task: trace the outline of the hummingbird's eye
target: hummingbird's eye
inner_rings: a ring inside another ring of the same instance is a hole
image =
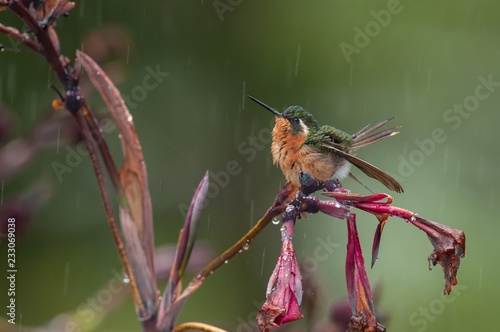
[[[300,119],[298,118],[293,118],[292,121],[293,124],[299,124]]]

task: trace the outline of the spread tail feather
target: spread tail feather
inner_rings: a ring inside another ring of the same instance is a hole
[[[395,131],[401,127],[399,126],[383,130],[377,133],[373,133],[378,129],[386,124],[390,121],[396,117],[392,117],[372,127],[366,126],[352,136],[354,141],[349,150],[354,151],[380,141],[384,139],[395,135],[400,132]]]

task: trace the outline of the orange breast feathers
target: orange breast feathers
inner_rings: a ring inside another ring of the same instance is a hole
[[[304,144],[307,134],[306,132],[295,135],[292,132],[290,124],[286,119],[276,117],[276,123],[273,129],[273,141],[271,149],[274,164],[278,164],[287,180],[292,182],[296,187],[301,185],[297,174],[301,171],[308,171],[316,180],[324,181],[330,178],[333,174],[335,170],[331,162],[332,157]]]

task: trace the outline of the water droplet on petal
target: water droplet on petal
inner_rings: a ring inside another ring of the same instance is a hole
[[[130,283],[130,279],[128,275],[125,274],[123,278],[123,282],[126,284]]]
[[[274,218],[273,217],[272,222],[274,225],[278,225],[280,221],[278,218]]]

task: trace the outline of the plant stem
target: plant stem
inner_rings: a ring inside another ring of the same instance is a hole
[[[41,52],[38,48],[38,46],[35,42],[25,35],[21,33],[16,29],[11,27],[7,27],[2,24],[0,24],[0,32],[17,40],[24,44],[36,52]]]
[[[101,131],[98,122],[96,118],[92,112],[90,112],[90,107],[82,95],[82,111],[86,119],[89,126],[94,139],[98,147],[107,170],[114,188],[120,200],[121,205],[125,206],[129,209],[129,206],[123,187],[119,178],[119,174],[116,166],[110,152],[109,148]]]
[[[78,109],[68,109],[75,118],[85,139],[86,146],[91,159],[109,226],[125,272],[129,278],[132,296],[137,307],[144,307],[139,290],[136,277],[133,270],[123,242],[113,209],[107,186],[105,182],[102,170],[94,144],[94,140],[100,151],[107,170],[122,206],[126,206],[130,210],[127,199],[119,178],[119,174],[108,147],[100,130],[95,118],[82,95],[82,107]],[[36,52],[42,54],[51,66],[66,93],[70,89],[79,91],[78,87],[69,86],[69,75],[63,62],[65,58],[59,54],[47,30],[43,28],[26,8],[16,0],[9,3],[8,8],[23,20],[35,36],[37,43],[26,37],[17,30],[12,28],[8,28],[0,24],[0,32],[19,40]],[[156,316],[154,315],[149,319],[143,322],[144,331],[156,331]],[[76,71],[76,82],[78,82],[79,71]]]
[[[144,321],[142,321],[143,332],[156,332],[158,331],[156,327],[157,315],[155,314],[148,319]]]
[[[129,278],[131,291],[135,304],[142,304],[142,300],[138,288],[134,273],[132,271],[131,265],[118,227],[109,195],[104,179],[101,168],[95,148],[92,142],[91,134],[85,118],[82,112],[78,111],[79,112],[73,113],[80,127],[81,131],[85,138],[86,145],[91,159],[101,195],[106,215],[111,232],[121,260],[125,272]]]
[[[67,75],[61,62],[58,54],[47,31],[42,28],[34,18],[26,9],[23,5],[21,5],[16,1],[12,1],[9,5],[9,9],[21,18],[35,35],[37,40],[42,46],[42,50],[38,51],[44,55],[47,60],[51,65],[58,78],[65,90],[67,90]]]
[[[282,203],[290,194],[292,186],[288,181],[281,189],[270,208],[268,209],[266,213],[249,232],[237,242],[235,244],[213,260],[199,272],[193,281],[202,280],[212,273],[216,269],[218,268],[246,247],[248,247],[255,238],[269,223],[272,219],[284,211],[285,207]]]
[[[209,325],[204,323],[192,322],[187,322],[189,323],[184,323],[177,326],[171,331],[174,332],[179,332],[189,330],[193,330],[191,329],[209,332],[227,332],[227,331],[214,326]]]

